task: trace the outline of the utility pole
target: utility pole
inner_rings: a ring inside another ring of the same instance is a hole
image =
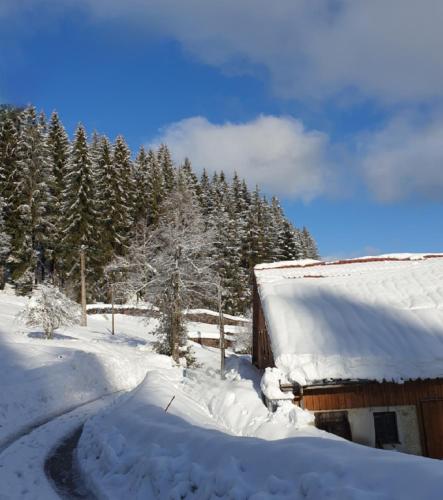
[[[81,289],[81,326],[87,326],[87,320],[86,299],[86,288],[85,265],[85,249],[83,244],[80,250],[80,267]]]
[[[217,287],[218,295],[219,322],[220,350],[220,376],[222,380],[225,378],[225,345],[224,326],[224,322],[222,304],[222,295],[221,280],[220,280]]]
[[[112,283],[111,286],[111,297],[112,315],[112,335],[116,334],[115,333],[115,320],[114,301],[114,283]]]

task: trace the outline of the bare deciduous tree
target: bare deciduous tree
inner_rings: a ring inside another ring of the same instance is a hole
[[[111,270],[125,269],[127,291],[131,294],[140,294],[160,310],[161,319],[158,331],[160,338],[158,345],[160,352],[170,355],[178,362],[180,357],[185,356],[187,339],[183,311],[188,308],[212,299],[216,296],[217,290],[212,286],[216,280],[211,254],[213,250],[213,234],[206,230],[200,208],[193,192],[179,181],[178,187],[162,202],[160,222],[152,229],[143,229],[137,236],[126,257],[118,259]]]

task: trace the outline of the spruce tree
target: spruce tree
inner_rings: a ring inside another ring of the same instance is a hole
[[[163,181],[163,186],[165,193],[170,193],[174,189],[175,181],[175,170],[171,154],[168,148],[165,144],[161,144],[159,148],[157,155],[158,164],[162,173]]]
[[[123,137],[118,135],[114,145],[112,160],[112,198],[108,201],[113,203],[113,218],[112,223],[114,235],[114,247],[116,254],[120,255],[124,254],[128,244],[128,240],[134,223],[135,207],[135,194],[133,172],[130,151]]]
[[[100,252],[99,243],[96,238],[96,231],[97,213],[95,209],[92,188],[92,165],[87,140],[86,132],[83,126],[79,125],[76,130],[71,152],[67,168],[66,185],[63,194],[63,211],[65,219],[63,242],[69,250],[67,258],[67,266],[70,282],[70,287],[74,294],[78,293],[79,281],[79,256],[81,248],[85,250],[87,274],[91,282],[95,273],[96,267],[95,256]]]
[[[306,258],[318,260],[320,257],[318,251],[317,246],[315,241],[306,227],[303,227],[302,232],[301,230],[300,237],[301,245],[303,252],[303,257]]]
[[[134,166],[135,201],[134,212],[134,219],[136,223],[147,225],[148,221],[149,206],[150,168],[148,154],[142,145],[137,155]]]
[[[52,171],[52,181],[49,185],[51,200],[51,204],[47,216],[51,223],[51,232],[48,236],[49,241],[48,245],[51,251],[51,272],[54,282],[59,285],[63,285],[65,269],[64,262],[66,251],[63,245],[64,216],[63,207],[63,195],[65,188],[66,177],[68,172],[68,165],[70,150],[70,143],[66,132],[59,118],[57,112],[53,112],[50,119],[47,142],[50,167]]]
[[[160,206],[163,200],[165,194],[163,174],[157,159],[157,156],[153,150],[149,150],[147,159],[148,165],[148,225],[153,225],[157,224],[159,220]]]
[[[4,205],[4,216],[7,222],[8,232],[11,236],[14,229],[14,225],[11,214],[17,208],[13,206],[16,177],[20,173],[17,165],[18,157],[18,144],[19,138],[18,129],[12,118],[8,117],[2,123],[0,129],[0,195],[3,199]]]
[[[4,211],[6,204],[0,196],[0,289],[3,289],[5,284],[6,278],[6,266],[10,251],[11,245],[10,247],[11,236],[7,233],[5,219],[4,215]]]
[[[50,199],[50,193],[49,186],[52,181],[46,138],[44,132],[44,124],[37,119],[35,108],[30,107],[25,110],[22,116],[17,154],[18,158],[13,176],[14,182],[14,191],[11,198],[14,212],[9,215],[14,220],[15,228],[11,243],[12,247],[10,260],[12,264],[12,277],[15,281],[19,293],[29,293],[32,289],[34,282],[41,282],[46,279],[47,267],[47,247],[48,235],[52,231],[51,222],[47,216]]]

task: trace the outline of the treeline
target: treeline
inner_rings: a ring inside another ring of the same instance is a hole
[[[215,233],[215,249],[213,258],[225,286],[225,308],[229,313],[243,312],[249,307],[251,270],[256,263],[318,257],[316,245],[308,230],[295,228],[285,216],[276,197],[268,201],[257,188],[251,192],[245,181],[236,175],[228,180],[222,171],[209,176],[205,170],[199,178],[188,160],[176,167],[166,144],[153,151],[141,147],[134,159],[124,137],[118,136],[112,144],[106,136],[94,133],[89,139],[83,125],[78,126],[71,142],[56,112],[48,120],[32,106],[22,110],[3,108],[0,112],[0,287],[9,281],[19,294],[29,294],[37,284],[47,281],[57,285],[73,298],[77,298],[79,278],[79,253],[82,248],[86,256],[89,301],[107,300],[109,284],[105,269],[115,258],[126,254],[138,229],[157,225],[161,216],[160,208],[163,200],[175,190],[178,182],[186,182],[198,200],[206,228]]]

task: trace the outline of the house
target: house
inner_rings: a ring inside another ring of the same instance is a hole
[[[325,262],[306,260],[257,265],[254,272],[253,317],[253,363],[264,372],[261,389],[270,406],[280,399],[292,399],[294,403],[314,413],[317,427],[361,444],[443,459],[443,254],[397,254],[341,261]]]

